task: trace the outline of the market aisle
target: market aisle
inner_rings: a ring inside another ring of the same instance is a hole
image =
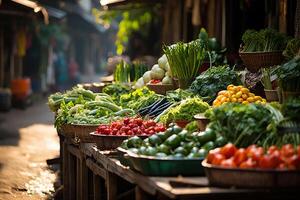
[[[13,110],[8,113],[0,113],[0,200],[21,199],[47,199],[54,190],[53,185],[58,175],[48,168],[46,161],[47,160],[58,156],[59,150],[59,143],[56,131],[51,123],[53,118],[47,107],[44,100],[36,103],[26,110]]]

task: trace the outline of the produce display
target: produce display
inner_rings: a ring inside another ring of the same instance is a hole
[[[279,86],[283,91],[294,92],[300,92],[300,57],[295,57],[286,63],[280,66],[276,69],[274,70],[274,74],[276,74],[278,78]]]
[[[278,32],[276,30],[267,28],[268,29],[263,29],[259,31],[251,30],[246,30],[242,37],[243,44],[242,51],[243,52],[264,52],[279,51],[283,51],[285,48],[288,41],[288,39],[285,35]]]
[[[194,117],[196,114],[205,112],[210,107],[208,103],[204,102],[201,98],[197,97],[192,97],[194,98],[189,98],[182,100],[179,104],[172,107],[164,112],[160,115],[158,120],[164,124],[168,124],[172,122],[181,121],[183,120],[189,122],[193,121]]]
[[[203,97],[208,97],[208,101],[211,102],[216,98],[218,92],[226,89],[228,85],[232,84],[235,85],[239,85],[241,82],[237,74],[234,70],[229,68],[229,67],[225,65],[223,66],[211,67],[206,71],[200,74],[192,84],[191,83],[190,90],[193,92]]]
[[[223,138],[218,138],[212,131],[200,132],[190,132],[174,124],[170,124],[169,128],[167,128],[164,132],[160,132],[149,137],[143,140],[137,137],[133,137],[125,140],[121,146],[122,148],[127,149],[131,152],[140,155],[157,157],[171,159],[190,159],[197,158],[204,159],[208,152],[208,151],[213,149],[219,145],[224,145],[225,141],[221,143],[217,141],[224,140]]]
[[[144,120],[140,118],[136,117],[135,117],[130,118],[126,117],[121,120],[115,121],[114,121],[109,124],[103,124],[98,127],[95,132],[96,134],[107,135],[131,136],[135,135],[146,136],[152,135],[159,132],[164,131],[165,131],[165,127],[161,124],[157,123],[152,120]]]
[[[300,56],[300,39],[298,38],[294,38],[292,39],[288,42],[284,51],[283,50],[283,55],[290,60],[297,56]]]
[[[281,121],[283,117],[280,111],[270,105],[254,104],[228,103],[207,111],[205,114],[210,120],[209,129],[210,129],[217,134],[220,134],[224,137],[230,142],[234,144],[239,147],[246,147],[252,144],[266,145],[266,139],[276,128],[276,124]]]
[[[226,168],[234,168],[251,169],[255,168],[260,169],[267,169],[290,170],[300,170],[300,146],[295,147],[290,144],[286,144],[280,148],[276,146],[272,146],[265,150],[264,148],[255,145],[251,145],[246,148],[237,148],[234,144],[229,143],[221,148],[217,148],[209,152],[207,158],[207,162],[213,165],[220,166]]]
[[[108,94],[116,104],[119,104],[120,102],[120,97],[122,94],[126,94],[130,92],[131,91],[131,87],[128,85],[117,83],[113,83],[108,85],[103,88],[102,92]]]
[[[150,71],[146,71],[137,81],[135,85],[135,88],[140,88],[148,84],[148,83],[153,84],[168,84],[168,85],[172,84],[172,82],[171,73],[168,61],[166,56],[165,54],[158,59],[158,64],[153,65],[152,69]]]
[[[114,72],[114,78],[115,82],[120,83],[128,83],[137,81],[147,70],[147,66],[143,64],[139,63],[135,63],[131,64],[124,62],[126,61],[121,61],[116,67],[115,71]]]
[[[213,102],[213,106],[216,107],[229,102],[234,102],[232,103],[238,102],[244,104],[254,103],[258,103],[265,104],[267,100],[250,92],[248,88],[243,87],[245,86],[238,85],[240,86],[228,85],[227,88],[227,90],[223,90],[219,92],[217,97]]]

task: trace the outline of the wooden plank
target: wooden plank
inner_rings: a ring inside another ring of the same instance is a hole
[[[68,148],[69,153],[70,153],[80,159],[81,157],[81,153],[78,147],[73,146],[75,145],[70,145],[69,143]]]
[[[117,176],[114,174],[110,172],[107,172],[106,184],[107,190],[107,200],[116,200],[117,198]]]
[[[83,200],[84,200],[88,199],[89,195],[89,193],[88,186],[89,188],[88,181],[89,181],[88,178],[88,169],[86,165],[86,162],[84,158],[82,158],[81,160],[80,158],[80,162],[81,168],[80,166],[81,173],[80,171],[81,177],[81,196]]]
[[[135,189],[135,200],[149,200],[153,199],[153,196],[150,195],[144,191],[138,186],[136,186]]]
[[[93,188],[94,200],[102,200],[106,199],[105,185],[105,181],[100,177],[95,174],[93,174]]]
[[[68,186],[69,192],[69,199],[72,200],[76,199],[76,181],[78,181],[78,179],[76,177],[76,157],[71,154],[69,154],[69,158],[68,171],[67,173],[69,173],[68,178],[69,176],[69,188]]]
[[[103,178],[106,179],[106,170],[97,165],[94,161],[91,160],[93,159],[88,158],[86,161],[86,165],[93,173],[94,174]]]
[[[79,159],[76,157],[75,156],[76,162],[76,195],[77,199],[82,200],[82,196],[81,192],[82,184],[81,169],[80,159]]]
[[[69,198],[69,167],[69,154],[67,150],[68,149],[67,147],[68,145],[65,140],[63,143],[62,149],[63,153],[63,172],[62,170],[63,178],[63,187],[64,185],[63,194],[63,198],[66,200],[70,199]]]

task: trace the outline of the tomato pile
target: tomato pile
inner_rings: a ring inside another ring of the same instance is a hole
[[[211,164],[229,168],[250,168],[273,169],[281,169],[300,170],[300,145],[295,149],[291,144],[287,144],[279,148],[275,146],[271,146],[266,152],[262,147],[255,146],[257,145],[252,145],[246,148],[237,148],[234,144],[229,143],[221,148],[217,148],[210,151],[207,157],[207,162]]]
[[[119,121],[115,121],[110,124],[106,125],[101,125],[96,129],[96,133],[98,134],[109,135],[130,136],[134,135],[143,136],[152,135],[156,133],[165,131],[167,129],[161,124],[157,123],[152,120],[144,120],[140,118],[123,118],[125,119]]]

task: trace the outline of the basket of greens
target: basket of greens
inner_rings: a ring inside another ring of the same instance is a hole
[[[252,30],[248,30],[244,33],[242,37],[243,45],[239,53],[240,56],[244,64],[250,72],[254,72],[258,71],[262,67],[278,65],[283,61],[283,57],[282,52],[285,48],[288,40],[286,36],[272,29],[263,29],[259,31]]]

